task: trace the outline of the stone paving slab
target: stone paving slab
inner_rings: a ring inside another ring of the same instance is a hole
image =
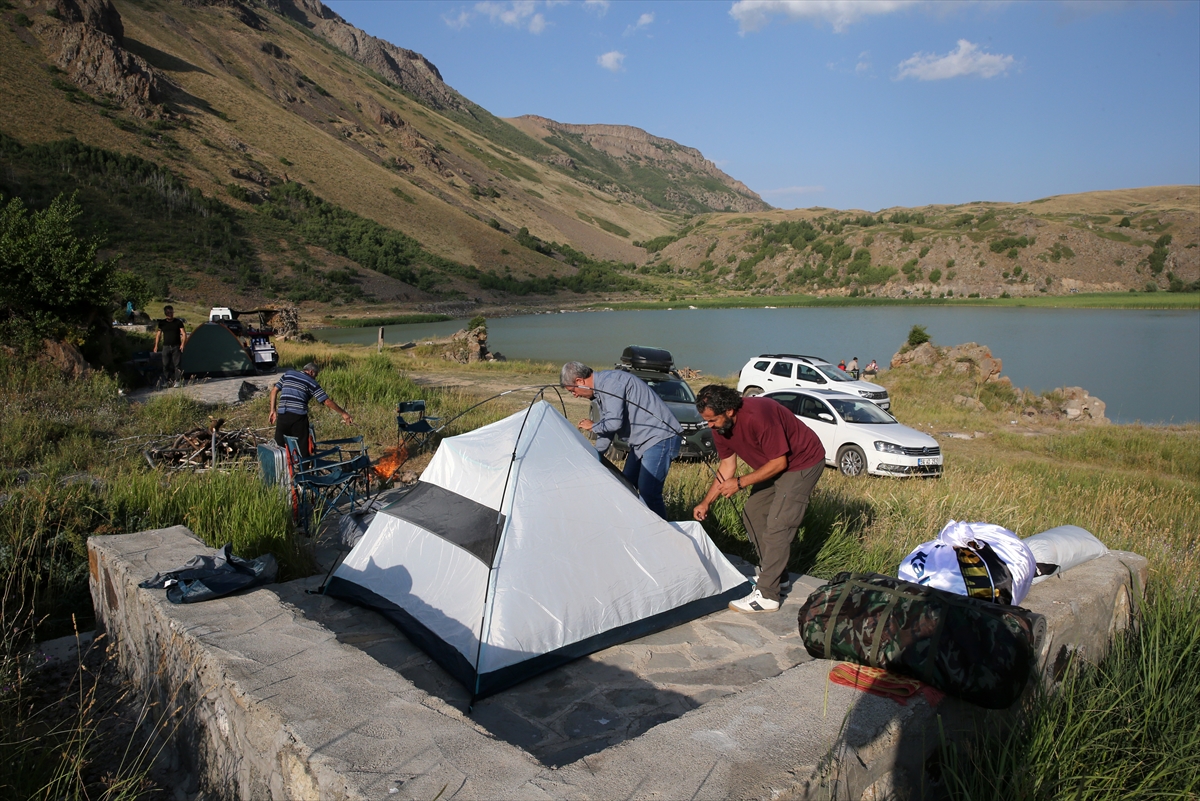
[[[795,609],[819,580],[804,576],[780,613],[752,616],[721,612],[562,666],[465,711],[465,693],[380,616],[306,591],[320,579],[292,582],[188,607],[168,604],[160,591],[140,590],[136,582],[208,550],[185,527],[89,539],[91,586],[98,619],[118,643],[120,664],[151,697],[177,712],[177,770],[215,798],[403,799],[820,798],[883,799],[896,790],[920,788],[938,729],[951,736],[1002,715],[945,697],[935,708],[921,695],[903,705],[834,685],[826,679],[833,662],[813,660],[796,650]],[[1112,553],[1035,587],[1025,605],[1050,621],[1042,659],[1048,671],[1064,651],[1099,657],[1111,631],[1124,625],[1145,584],[1146,560],[1134,554]]]

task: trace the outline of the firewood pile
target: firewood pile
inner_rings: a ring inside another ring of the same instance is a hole
[[[256,458],[258,444],[264,440],[250,428],[223,430],[224,419],[211,419],[209,427],[198,427],[149,447],[144,452],[145,459],[151,467],[164,467],[178,469],[188,469],[212,467],[218,464],[227,464],[248,458]]]

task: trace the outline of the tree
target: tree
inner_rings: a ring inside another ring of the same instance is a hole
[[[918,325],[914,325],[910,330],[907,340],[907,344],[911,347],[916,347],[931,340],[931,339],[924,326]]]
[[[69,199],[59,194],[46,210],[29,212],[20,198],[13,198],[0,209],[0,340],[27,346],[46,338],[81,341],[86,330],[93,325],[107,323],[114,292],[114,261],[98,260],[96,255],[101,242],[97,237],[84,242],[72,231],[72,223],[82,212],[73,195]]]

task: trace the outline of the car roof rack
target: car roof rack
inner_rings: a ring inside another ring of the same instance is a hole
[[[779,353],[775,354],[760,354],[760,358],[790,358],[805,361],[810,363],[815,362],[828,363],[826,359],[816,356],[805,355],[785,353]]]

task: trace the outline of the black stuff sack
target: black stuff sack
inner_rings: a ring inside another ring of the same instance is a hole
[[[798,613],[798,626],[806,649],[814,658],[840,660],[870,666],[917,679],[945,693],[986,708],[1001,709],[1011,706],[1025,690],[1046,625],[1044,617],[1024,609],[972,598],[878,574],[840,574],[811,594]]]
[[[275,582],[278,570],[274,555],[268,553],[251,560],[244,559],[231,553],[231,544],[227,544],[211,555],[198,555],[179,568],[163,573],[156,574],[153,578],[140,583],[139,587],[149,589],[166,589],[166,598],[173,603],[194,603],[222,597],[246,589]]]

